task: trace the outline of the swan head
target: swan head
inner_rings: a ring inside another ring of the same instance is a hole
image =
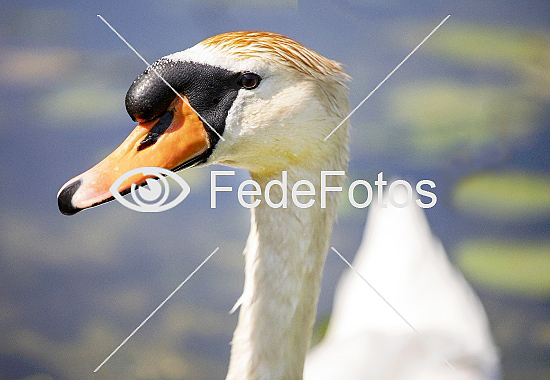
[[[347,144],[347,128],[342,128],[327,141],[323,140],[349,112],[346,82],[348,78],[338,63],[325,58],[288,38],[277,34],[264,32],[234,32],[211,37],[186,50],[163,57],[148,68],[135,79],[126,95],[126,108],[131,118],[138,123],[135,129],[117,149],[94,167],[67,182],[58,193],[58,204],[61,212],[68,215],[113,199],[109,189],[116,179],[130,170],[145,166],[154,166],[172,170],[178,170],[195,165],[217,163],[245,169],[260,175],[279,172],[294,167],[319,168]],[[134,175],[121,183],[118,190],[121,194],[129,193],[132,184],[141,185],[147,178],[142,175]]]

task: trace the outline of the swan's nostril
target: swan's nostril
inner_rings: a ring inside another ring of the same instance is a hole
[[[65,215],[73,215],[82,209],[73,206],[72,201],[73,196],[76,192],[82,183],[82,179],[77,179],[79,180],[73,182],[68,185],[59,193],[58,198],[58,206],[61,213]]]
[[[174,110],[165,112],[151,129],[147,135],[141,142],[136,151],[140,151],[156,143],[158,139],[170,126],[172,122],[174,115]]]

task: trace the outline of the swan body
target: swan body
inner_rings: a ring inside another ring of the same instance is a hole
[[[340,378],[351,380],[369,379],[376,380],[470,380],[497,379],[499,374],[499,361],[497,349],[492,339],[486,314],[477,296],[461,275],[449,262],[443,246],[431,232],[423,210],[414,204],[401,208],[394,207],[386,198],[386,207],[376,204],[371,205],[362,243],[352,265],[421,333],[421,338],[408,326],[351,270],[343,276],[336,292],[332,317],[324,341],[312,350],[306,361],[304,379],[309,380],[324,380]],[[393,196],[408,199],[405,189],[397,188]],[[446,365],[443,358],[453,364],[455,371]]]

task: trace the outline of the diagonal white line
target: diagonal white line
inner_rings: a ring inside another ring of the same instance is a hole
[[[171,292],[165,300],[160,303],[158,307],[151,312],[148,317],[143,320],[130,334],[127,338],[126,337],[103,362],[93,371],[94,373],[98,371],[120,348],[143,326],[165,303],[188,281],[210,258],[220,249],[218,247],[206,257],[196,269],[187,276],[184,281],[177,286],[175,290]]]
[[[147,60],[145,60],[143,56],[121,35],[116,30],[111,24],[106,21],[104,17],[98,14],[97,17],[101,19],[125,44],[153,71],[183,102],[189,106],[208,127],[223,141],[225,140],[203,117],[191,106],[189,102],[170,85],[159,73],[155,68],[151,66]]]
[[[348,114],[324,139],[324,142],[353,115],[359,107],[361,107],[389,78],[410,58],[431,35],[435,33],[440,26],[451,16],[448,15],[408,54],[379,84]]]
[[[373,287],[367,279],[350,264],[348,260],[343,257],[334,247],[331,247],[331,250],[335,252],[347,265],[350,269],[354,271],[376,294],[399,316],[421,339],[427,348],[443,360],[452,370],[456,371],[455,367],[438,352],[424,337],[395,307],[377,290]]]

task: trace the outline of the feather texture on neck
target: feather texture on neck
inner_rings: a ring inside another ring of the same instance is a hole
[[[240,309],[239,319],[232,343],[231,359],[227,380],[301,379],[306,354],[309,348],[320,288],[323,267],[326,258],[331,231],[337,208],[339,192],[328,192],[326,208],[320,208],[320,170],[346,170],[347,154],[345,146],[324,163],[329,167],[314,165],[306,170],[297,167],[289,168],[287,194],[290,199],[292,186],[299,180],[308,180],[314,185],[315,195],[300,200],[303,204],[310,198],[316,200],[310,208],[300,208],[289,199],[287,208],[271,208],[262,197],[259,205],[252,210],[251,229],[244,253],[246,262],[244,291],[238,302]],[[281,175],[251,173],[252,178],[265,190],[266,184],[273,179],[281,180]],[[272,202],[277,203],[282,198],[281,186],[272,186],[270,193]],[[327,186],[342,186],[344,176],[328,176]]]

